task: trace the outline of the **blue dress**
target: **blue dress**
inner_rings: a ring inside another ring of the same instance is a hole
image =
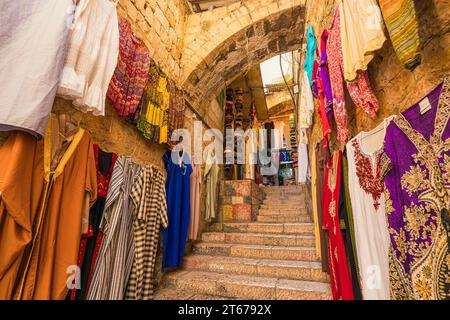
[[[178,267],[182,265],[183,258],[190,219],[190,176],[192,172],[192,167],[190,163],[189,155],[185,152],[183,156],[183,161],[179,165],[180,156],[178,152],[174,153],[176,159],[174,163],[172,160],[172,151],[167,151],[163,157],[165,168],[167,172],[166,189],[168,216],[168,227],[163,232],[163,254],[162,271],[169,267]]]
[[[313,75],[315,56],[316,51],[317,47],[317,43],[315,37],[314,31],[312,26],[310,25],[307,31],[306,37],[307,37],[306,53],[304,65],[304,69],[307,73],[310,85],[311,87],[313,84]]]

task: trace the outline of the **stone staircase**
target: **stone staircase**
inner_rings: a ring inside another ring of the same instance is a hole
[[[331,295],[328,275],[322,272],[320,262],[316,259],[314,229],[310,216],[307,211],[304,186],[293,187],[279,187],[263,188],[266,195],[255,222],[229,223],[217,223],[212,225],[208,232],[202,234],[201,241],[193,245],[193,254],[185,257],[183,269],[166,274],[163,279],[162,288],[155,295],[156,300],[249,299],[274,300],[331,299]]]

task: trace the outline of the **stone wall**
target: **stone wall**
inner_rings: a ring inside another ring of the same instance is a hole
[[[189,101],[201,112],[205,112],[206,104],[211,97],[253,66],[278,54],[300,48],[300,36],[303,32],[304,20],[304,6],[305,0],[244,0],[219,8],[188,16],[181,63],[184,87],[187,91]]]
[[[182,54],[182,49],[185,31],[187,12],[187,8],[184,0],[120,0],[118,5],[120,15],[127,18],[132,24],[135,32],[140,35],[149,48],[152,58],[159,63],[165,73],[171,76],[172,79],[180,84],[181,74],[180,62]]]
[[[363,130],[367,131],[377,126],[387,116],[399,113],[418,101],[442,81],[444,77],[450,70],[450,34],[450,16],[448,0],[432,0],[426,1],[416,0],[415,5],[419,23],[419,30],[422,48],[422,64],[412,72],[405,69],[396,56],[389,37],[382,49],[377,52],[368,69],[369,76],[375,93],[380,103],[380,107],[377,117],[372,120],[347,97],[347,109],[349,114],[350,138]],[[306,24],[312,23],[317,39],[321,35],[324,28],[328,29],[331,25],[334,10],[337,0],[316,0],[308,2],[306,16]],[[311,142],[314,144],[321,140],[322,134],[320,121],[316,113],[312,130]],[[336,141],[334,133],[332,144],[333,149],[341,147]]]

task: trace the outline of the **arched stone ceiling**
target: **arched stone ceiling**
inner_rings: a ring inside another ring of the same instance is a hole
[[[194,68],[184,82],[183,87],[187,92],[189,102],[202,114],[207,113],[208,102],[225,84],[229,79],[235,79],[237,75],[241,74],[253,66],[281,53],[299,49],[304,31],[304,21],[305,9],[303,5],[304,1],[291,0],[294,6],[264,17],[240,30],[219,44],[203,59]]]

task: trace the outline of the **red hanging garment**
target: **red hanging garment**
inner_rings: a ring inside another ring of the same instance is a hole
[[[329,159],[325,172],[325,180],[323,192],[323,226],[328,230],[329,238],[329,262],[330,276],[332,288],[333,300],[354,300],[352,283],[349,272],[346,256],[345,247],[342,236],[340,226],[340,221],[338,212],[340,197],[340,184],[342,164],[342,152],[338,151],[333,154],[332,159]]]

